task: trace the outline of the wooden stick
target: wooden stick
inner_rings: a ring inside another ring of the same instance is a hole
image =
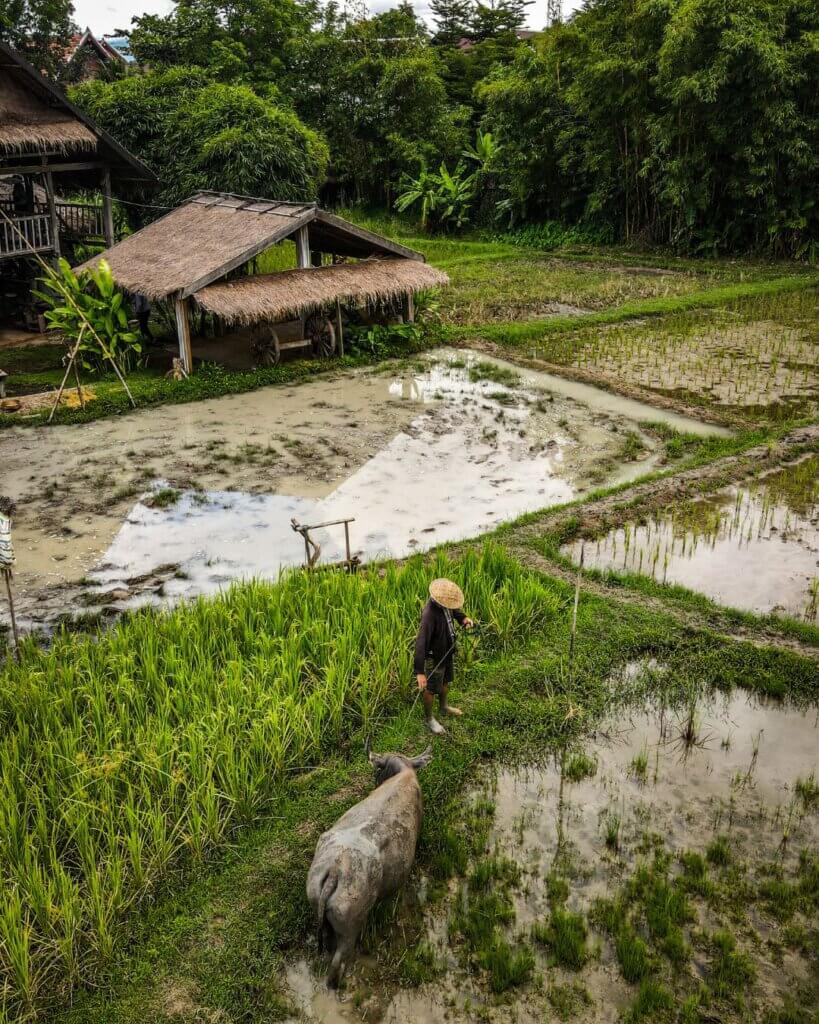
[[[76,359],[74,361],[74,371],[78,395],[81,408],[85,409],[85,402],[84,398]]]
[[[582,542],[581,547],[580,559],[578,567],[577,574],[572,617],[569,652],[569,659],[570,677],[573,677],[573,665],[576,631],[577,617],[579,601],[581,579],[584,561],[584,552],[585,542]]]
[[[82,338],[85,328],[83,324],[76,342],[69,355],[69,359],[63,379],[59,388],[47,422],[51,423],[56,410],[59,405],[67,380],[75,360]]]
[[[11,585],[11,572],[9,568],[4,568],[3,573],[5,580],[9,606],[10,614],[15,650],[15,654],[18,661],[20,660],[19,637],[14,606],[13,595]]]

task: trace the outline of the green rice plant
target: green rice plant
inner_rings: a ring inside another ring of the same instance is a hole
[[[566,760],[563,775],[566,781],[575,783],[594,776],[597,771],[597,761],[592,757],[581,751],[573,752]]]
[[[78,985],[93,982],[100,965],[116,956],[128,914],[185,865],[203,861],[228,843],[235,829],[264,819],[296,770],[313,765],[344,743],[357,742],[410,699],[412,639],[430,578],[446,574],[463,585],[470,614],[491,625],[482,633],[481,652],[487,656],[517,644],[558,610],[557,597],[496,546],[488,545],[454,562],[443,554],[357,574],[289,572],[276,583],[253,581],[234,586],[216,599],[199,599],[168,612],[141,611],[95,637],[61,632],[47,649],[24,643],[20,663],[8,662],[0,675],[0,815],[0,984],[9,1016],[30,1016],[43,999],[66,1000]],[[465,871],[467,848],[453,835],[444,841],[450,869]]]
[[[579,970],[585,965],[590,955],[587,946],[587,927],[583,916],[569,911],[559,906],[554,906],[547,922],[536,922],[531,931],[534,940],[548,948],[555,963],[573,970]]]
[[[621,818],[619,814],[613,810],[609,809],[606,813],[603,820],[604,828],[604,837],[606,846],[612,851],[617,852],[620,846],[620,840]]]
[[[819,804],[819,784],[816,780],[815,775],[812,771],[806,778],[798,778],[795,784],[795,792],[800,799],[805,810],[811,810]]]
[[[743,1001],[743,991],[754,982],[756,972],[752,960],[747,954],[737,949],[736,938],[729,931],[721,930],[713,933],[710,937],[711,962],[708,977],[709,986],[716,997],[728,1001],[741,1008]]]
[[[718,866],[726,866],[731,862],[732,856],[730,842],[727,836],[723,835],[719,835],[712,840],[708,845],[706,849],[706,856],[708,861],[712,864]]]
[[[512,987],[517,987],[525,983],[530,977],[534,967],[535,961],[532,951],[524,945],[512,946],[501,935],[496,935],[489,947],[482,951],[479,957],[480,966],[488,973],[489,986],[492,992],[499,994]]]
[[[648,748],[644,746],[636,756],[631,760],[630,769],[633,775],[641,782],[645,782],[647,777],[648,765]]]
[[[488,889],[491,882],[498,881],[516,885],[520,880],[521,873],[519,865],[509,858],[497,855],[480,858],[469,876],[469,886],[471,890],[479,891]]]
[[[550,985],[547,991],[547,998],[550,1006],[560,1021],[568,1021],[579,1017],[584,1009],[591,1005],[592,1000],[587,988],[578,981],[571,984],[561,984],[557,983]]]
[[[651,970],[651,958],[648,946],[643,939],[639,937],[631,924],[627,921],[621,928],[615,942],[615,951],[624,978],[632,983],[642,980]]]
[[[676,1004],[672,992],[662,984],[653,978],[646,978],[641,984],[636,997],[624,1018],[627,1024],[634,1024],[647,1018],[655,1022],[672,1019],[666,1014],[674,1009]]]

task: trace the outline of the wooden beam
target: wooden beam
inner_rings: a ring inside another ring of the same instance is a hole
[[[50,169],[54,173],[81,171],[85,170],[100,169],[107,165],[100,161],[94,161],[63,163],[54,163],[44,160],[36,164],[16,165],[7,161],[0,162],[0,173],[5,175],[18,174],[41,174]]]
[[[400,244],[386,237],[369,231],[324,210],[318,209],[315,218],[318,227],[325,225],[341,234],[345,234],[355,239],[368,244],[374,248],[400,256],[422,262],[426,262],[425,256],[421,253]]]
[[[414,299],[413,293],[408,292],[403,296],[402,307],[402,314],[405,323],[409,323],[414,322],[415,318]]]
[[[56,207],[52,172],[48,170],[45,175],[46,196],[51,226],[52,240],[52,244],[56,258],[59,259],[61,254],[59,223]]]
[[[105,238],[107,247],[111,247],[115,244],[112,200],[110,167],[104,166],[102,173],[103,217]]]
[[[299,228],[295,234],[295,239],[297,254],[297,265],[299,269],[305,269],[311,266],[309,239],[309,233],[306,225]]]
[[[192,370],[192,353],[191,344],[188,299],[175,299],[174,305],[180,356],[185,371],[190,374]]]

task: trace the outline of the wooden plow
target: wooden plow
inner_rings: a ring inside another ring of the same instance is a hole
[[[356,572],[361,563],[361,559],[351,553],[349,524],[355,521],[354,516],[337,520],[309,525],[299,523],[295,518],[291,518],[291,528],[302,536],[305,544],[305,568],[309,570],[317,568],[342,568],[349,573]],[[346,558],[338,562],[329,563],[319,566],[318,564],[321,553],[321,546],[309,533],[313,531],[339,525],[344,525]]]

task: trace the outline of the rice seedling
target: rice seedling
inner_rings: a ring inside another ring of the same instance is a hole
[[[577,783],[584,779],[593,777],[597,771],[597,760],[581,751],[577,751],[569,755],[565,762],[565,766],[563,772],[563,776],[566,781]]]
[[[603,819],[604,833],[604,838],[607,848],[615,852],[619,851],[620,843],[621,817],[616,811],[610,809],[605,812]]]
[[[648,748],[644,746],[632,760],[630,766],[631,773],[642,783],[646,782],[648,769]]]
[[[536,922],[532,929],[532,938],[549,949],[553,962],[573,970],[579,970],[584,966],[590,955],[587,946],[587,930],[586,923],[582,915],[571,912],[559,906],[553,906],[548,920],[544,922]]]
[[[0,847],[0,981],[9,1014],[25,1014],[46,996],[65,999],[78,984],[92,980],[99,964],[115,955],[127,913],[186,863],[201,862],[227,843],[234,829],[263,818],[294,771],[314,764],[340,744],[370,732],[409,695],[412,637],[429,578],[447,574],[462,583],[474,616],[486,622],[484,649],[499,651],[513,645],[558,607],[556,599],[497,547],[488,546],[455,563],[443,556],[352,576],[336,573],[287,573],[278,583],[246,582],[214,600],[198,600],[167,613],[142,611],[95,638],[63,633],[46,649],[26,644],[20,664],[7,664],[0,678],[0,806],[5,840]],[[466,867],[454,840],[449,854],[452,867]]]
[[[731,862],[732,856],[730,842],[727,836],[723,835],[719,835],[712,840],[708,845],[706,849],[706,857],[709,862],[716,866],[726,866]]]
[[[728,1001],[741,1009],[743,991],[755,980],[756,972],[754,965],[749,955],[738,949],[735,937],[727,930],[718,930],[710,936],[709,943],[711,962],[708,976],[709,986],[716,997]]]
[[[547,993],[547,1000],[558,1019],[562,1021],[568,1021],[579,1017],[585,1008],[591,1005],[592,999],[586,986],[578,982],[574,982],[570,984],[563,984],[555,983],[549,986]]]
[[[634,1024],[647,1018],[653,1021],[659,1021],[664,1019],[664,1012],[673,1010],[676,1004],[672,992],[660,982],[652,978],[648,978],[641,982],[637,996],[625,1016],[626,1024]]]
[[[649,949],[645,942],[636,932],[630,923],[626,922],[621,928],[615,940],[615,952],[624,978],[631,983],[635,983],[641,980],[650,972],[652,965]]]
[[[812,771],[806,778],[798,778],[795,784],[794,789],[796,794],[799,798],[805,811],[811,810],[819,804],[819,784],[816,780],[815,775]]]

